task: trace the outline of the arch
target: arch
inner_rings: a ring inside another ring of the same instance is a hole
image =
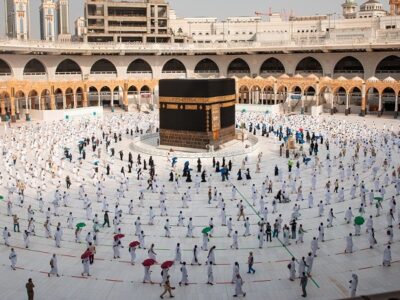
[[[382,108],[383,112],[394,112],[395,110],[395,99],[396,93],[394,89],[389,87],[386,87],[382,92]]]
[[[399,80],[400,76],[400,57],[398,56],[392,55],[387,57],[386,57],[379,62],[376,68],[376,74],[386,74],[382,77],[386,77],[389,74]]]
[[[176,59],[171,59],[165,63],[162,69],[162,73],[182,73],[186,74],[186,68],[182,62]]]
[[[50,110],[51,108],[51,95],[50,90],[46,89],[43,89],[40,95],[40,110]]]
[[[19,113],[20,111],[20,109],[26,109],[27,105],[26,96],[24,91],[20,90],[18,90],[17,92],[16,90],[14,97],[15,95],[15,102],[16,112]]]
[[[111,106],[121,106],[123,103],[123,87],[118,85],[113,88],[111,103]]]
[[[310,56],[308,57],[304,58],[297,64],[296,69],[296,73],[297,73],[318,74],[323,75],[323,70],[322,66],[318,60]]]
[[[56,109],[63,109],[64,107],[64,98],[63,91],[59,88],[57,88],[54,92],[55,99],[55,103]]]
[[[75,103],[74,102],[74,92],[72,88],[67,88],[65,91],[65,108],[69,109],[70,108],[74,108]]]
[[[88,92],[87,96],[88,98],[88,106],[98,106],[99,104],[99,92],[97,88],[93,86],[90,86]]]
[[[345,106],[346,104],[347,90],[343,87],[339,87],[334,90],[334,104],[336,104],[338,106]]]
[[[250,76],[250,68],[246,61],[240,58],[236,58],[230,63],[227,70],[228,76]]]
[[[364,75],[364,68],[360,61],[352,56],[346,56],[339,60],[336,64],[334,68],[334,74],[338,76],[343,76],[343,74],[351,74]]]
[[[132,103],[137,104],[138,102],[139,95],[137,87],[133,85],[130,85],[127,92],[128,102],[128,103]]]
[[[253,85],[251,89],[251,103],[254,104],[258,104],[262,103],[261,95],[261,91],[262,91],[260,87],[256,85]]]
[[[264,86],[262,97],[263,104],[267,104],[270,105],[274,104],[275,101],[274,90],[273,86],[266,86],[265,88]]]
[[[286,73],[285,68],[281,61],[273,57],[271,57],[264,61],[260,68],[260,74],[266,76],[272,74],[284,74]]]
[[[151,91],[149,87],[147,85],[143,85],[145,86],[142,86],[140,92],[143,93],[143,92],[148,93]]]
[[[360,88],[358,87],[353,87],[349,92],[349,106],[353,106],[356,107],[361,108],[362,102],[362,93]],[[351,111],[355,112],[352,110],[351,110]]]
[[[377,88],[371,87],[366,92],[367,107],[369,112],[378,112],[379,108],[379,92]]]
[[[117,74],[117,70],[114,64],[108,60],[106,59],[98,59],[92,66],[90,72],[90,74]]]
[[[75,108],[78,108],[83,107],[83,103],[84,95],[83,88],[79,87],[78,87],[75,92],[76,102],[74,105]]]
[[[194,72],[197,74],[202,74],[206,73],[207,74],[211,74],[209,73],[215,74],[215,73],[219,75],[220,72],[219,69],[218,65],[212,60],[208,58],[205,58],[200,61],[197,64]]]
[[[279,88],[278,86],[277,93],[277,103],[284,103],[286,100],[287,99],[288,87],[284,86],[280,86]]]
[[[68,59],[66,59],[64,60],[58,64],[55,74],[57,75],[82,74],[82,72],[80,67],[74,60]]]
[[[332,91],[330,87],[328,86],[324,86],[320,88],[319,95],[319,103],[320,105],[327,104],[331,104],[332,98]]]
[[[43,63],[36,59],[32,59],[25,65],[23,73],[25,75],[46,75],[47,73],[46,69]]]
[[[10,66],[5,60],[1,59],[0,60],[0,76],[8,76],[12,75],[12,70]]]
[[[302,88],[298,86],[293,86],[291,90],[292,93],[301,94],[302,94]]]
[[[111,89],[107,86],[103,86],[100,90],[99,95],[100,93],[99,100],[99,105],[102,106],[111,106]]]
[[[137,86],[131,85],[133,86],[129,86],[128,90],[128,94],[137,94],[138,90],[136,87]]]
[[[249,90],[247,86],[241,86],[239,89],[239,99],[238,97],[239,103],[244,104],[248,104],[249,102]]]
[[[40,98],[38,92],[35,90],[31,90],[28,94],[28,100],[30,108],[31,109],[39,109],[40,102]]]
[[[152,69],[149,63],[146,61],[142,59],[136,59],[130,63],[127,69],[127,73],[130,74],[145,73],[152,74]]]

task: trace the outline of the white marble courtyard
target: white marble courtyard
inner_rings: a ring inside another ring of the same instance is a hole
[[[357,295],[399,290],[400,272],[399,204],[394,208],[392,258],[390,267],[382,267],[383,253],[389,239],[387,235],[388,219],[392,195],[399,203],[395,185],[399,183],[400,152],[399,121],[391,119],[327,116],[316,119],[305,117],[275,118],[275,126],[291,124],[292,129],[304,128],[324,137],[324,144],[319,144],[318,164],[313,156],[307,166],[299,158],[300,168],[296,171],[296,159],[291,158],[294,163],[291,178],[297,178],[294,184],[288,177],[288,159],[279,155],[279,140],[273,133],[267,139],[258,131],[258,149],[248,155],[245,169],[249,168],[252,179],[248,180],[237,181],[237,173],[245,156],[226,157],[226,164],[231,159],[233,164],[230,181],[221,182],[221,175],[213,170],[211,157],[202,159],[202,165],[212,177],[196,191],[197,159],[178,159],[175,171],[181,176],[184,162],[189,160],[193,182],[188,184],[183,179],[176,195],[174,183],[168,182],[171,165],[166,156],[153,156],[158,190],[153,192],[147,190],[148,170],[143,172],[143,179],[137,180],[137,153],[131,150],[134,137],[129,133],[138,126],[146,131],[150,119],[155,118],[154,114],[147,115],[107,113],[103,121],[16,124],[11,128],[1,128],[0,189],[0,228],[8,227],[10,248],[4,244],[3,234],[0,243],[0,299],[26,299],[25,283],[31,277],[35,285],[35,299],[158,299],[163,289],[159,286],[161,269],[159,264],[152,266],[152,279],[156,284],[142,283],[144,272],[142,261],[148,258],[148,248],[153,242],[158,262],[174,259],[177,242],[181,244],[182,260],[187,262],[189,285],[180,287],[178,283],[181,279],[180,264],[176,263],[169,271],[176,299],[232,299],[235,285],[231,283],[234,261],[239,262],[247,299],[301,299],[300,280],[290,281],[288,265],[292,257],[296,257],[296,277],[298,277],[298,262],[311,251],[311,240],[318,235],[319,224],[323,222],[325,231],[324,242],[320,241],[307,287],[308,299],[334,299],[350,297],[349,282],[353,273],[358,275]],[[265,205],[268,209],[268,221],[272,226],[281,213],[282,225],[290,223],[295,204],[300,205],[300,215],[297,222],[305,228],[304,243],[296,243],[292,238],[286,247],[282,231],[259,250],[258,225],[263,215],[260,211],[260,197],[263,191],[261,183],[268,177],[273,181],[273,193],[265,194]],[[83,269],[80,257],[87,247],[86,238],[88,232],[93,230],[93,217],[98,214],[99,224],[103,223],[103,196],[107,197],[111,227],[99,228],[94,265],[90,265],[90,277],[80,275]],[[365,224],[361,226],[361,236],[355,236],[353,220],[348,225],[344,219],[346,209],[352,208],[354,216],[358,216],[361,202],[360,188],[364,180],[366,191],[365,219],[372,215],[377,244],[371,250]],[[207,251],[199,251],[200,266],[191,266],[193,246],[203,243],[201,230],[209,225],[210,216],[214,222],[214,231],[207,247],[215,246],[214,286],[207,285]],[[221,202],[217,201],[208,202],[208,186],[215,187],[224,199],[227,218],[233,218],[233,230],[239,232],[238,249],[231,249],[232,239],[227,236],[228,228],[221,225]],[[125,194],[119,201],[122,217],[118,226],[124,235],[120,258],[114,259],[113,246],[115,205],[121,181],[127,182]],[[137,239],[134,223],[140,215],[147,250],[137,249],[136,264],[132,265],[128,244]],[[86,159],[79,160],[78,142],[93,136],[102,142],[100,159],[92,149],[92,143],[86,147]],[[291,203],[277,203],[277,213],[273,213],[272,200],[283,185],[284,180]],[[236,221],[240,200],[245,205],[245,215],[249,218],[251,236],[244,237],[244,220]],[[29,248],[25,247],[23,231],[27,229],[29,216],[34,218],[36,235],[31,234]],[[377,198],[383,185],[385,190],[379,217],[374,202],[370,205],[370,189]],[[52,253],[57,254],[59,277],[48,277]],[[115,157],[111,159],[101,133],[111,130],[111,148],[115,148]],[[13,231],[13,217],[7,215],[8,202],[12,202],[12,214],[16,214],[20,221],[20,233]],[[326,184],[330,179],[331,205],[325,205],[321,217],[317,204],[326,202]],[[160,189],[165,185],[165,200],[168,216],[160,216]],[[256,274],[247,274],[247,260],[250,250],[254,253]],[[62,196],[65,190],[70,196],[66,208],[62,197],[57,206],[55,199],[58,183]],[[54,235],[59,221],[63,232],[60,249],[55,246]],[[75,225],[81,222],[87,223],[81,234],[81,243],[75,243]],[[348,233],[353,233],[354,253],[344,253]],[[49,206],[50,210],[51,238],[45,238],[46,211]],[[16,270],[11,270],[9,257],[11,246],[15,249],[17,256]],[[18,180],[26,185],[22,207],[16,187]],[[191,186],[189,208],[182,208],[182,196]],[[194,238],[186,237],[188,220],[193,217]],[[344,201],[333,191],[336,178],[344,192]],[[261,115],[246,114],[242,117],[245,122],[261,120]],[[153,225],[148,225],[150,206],[154,207],[156,217]],[[40,212],[37,189],[41,186],[44,212]],[[334,211],[333,227],[326,228],[330,208]],[[170,219],[171,237],[165,237],[165,220]],[[132,174],[128,174],[128,154],[131,151],[133,158]],[[73,229],[68,228],[67,218],[71,211],[74,218]],[[184,214],[184,226],[177,226],[179,210]],[[65,146],[72,152],[72,162],[64,158]],[[304,201],[296,202],[301,181]],[[70,189],[66,189],[65,178],[68,174],[73,184]],[[99,203],[96,191],[100,179],[102,192]],[[91,202],[92,212],[88,221],[85,208]],[[84,201],[79,194],[81,184],[88,197]],[[351,186],[358,183],[354,199],[351,199]],[[259,167],[261,172],[256,173],[259,152],[263,153]],[[309,209],[308,194],[313,193],[313,207]],[[113,133],[121,134],[122,140],[114,143]],[[123,166],[129,181],[124,181],[120,171]],[[357,158],[353,158],[357,141],[360,149]],[[253,206],[253,183],[257,189],[256,200]],[[140,204],[139,193],[144,190],[143,208]],[[94,174],[94,163],[99,160],[99,172]],[[133,200],[133,214],[129,214],[128,203]],[[304,152],[308,158],[309,143],[304,143]],[[279,166],[280,176],[274,176],[274,166]],[[232,183],[238,191],[232,201]],[[149,155],[142,155],[142,169],[144,158],[148,164]],[[110,165],[111,175],[106,175],[106,165]],[[316,179],[314,191],[312,176],[315,171]],[[328,153],[325,143],[328,138],[330,147]],[[125,153],[122,162],[119,156],[121,150]],[[347,152],[343,158],[340,154],[344,148]],[[29,205],[33,210],[33,215],[28,213]],[[223,161],[216,153],[216,161]],[[53,215],[58,205],[58,216]],[[264,121],[271,125],[272,118]],[[49,168],[49,160],[53,163],[53,168]],[[330,162],[325,161],[329,152]]]

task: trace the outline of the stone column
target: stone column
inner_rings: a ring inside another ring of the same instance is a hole
[[[99,90],[97,94],[98,96],[98,106],[101,106],[101,93]]]
[[[320,90],[319,82],[318,84],[317,82],[315,93],[316,106],[319,106]]]
[[[305,96],[303,91],[302,90],[301,97],[301,114],[304,114],[305,110],[305,106],[304,99]]]
[[[276,106],[277,102],[278,94],[277,87],[277,83],[275,82],[273,86],[274,99],[274,103]]]
[[[5,103],[5,99],[1,99],[3,100],[0,100],[0,106],[1,116],[1,120],[4,121],[6,120],[6,112]]]
[[[362,87],[361,92],[362,98],[361,109],[360,116],[365,116],[366,114],[366,85],[364,81]]]
[[[85,88],[82,93],[82,107],[88,107],[88,93]]]
[[[22,98],[16,98],[15,107],[16,105],[16,117],[18,121],[20,118],[20,112],[19,108],[20,104],[20,99]]]
[[[346,117],[350,112],[348,111],[350,110],[349,107],[349,93],[346,92],[346,104],[345,113]]]
[[[127,83],[124,83],[123,94],[123,109],[126,111],[128,111],[128,104],[129,106],[128,99],[128,90],[129,88]]]
[[[14,122],[12,123],[16,122],[15,106],[15,98],[13,95],[10,99],[10,103],[11,107],[10,112],[11,110],[11,122]]]
[[[334,113],[334,99],[335,95],[331,92],[330,91],[331,105],[331,115],[335,114]]]
[[[28,96],[25,96],[26,108],[25,113],[26,121],[29,121],[29,105]]]
[[[51,93],[50,96],[50,108],[51,110],[55,110],[56,109],[55,98],[55,94]]]
[[[397,120],[398,114],[398,94],[399,93],[395,92],[395,109],[394,116]]]
[[[378,90],[379,95],[379,99],[378,110],[378,117],[381,117],[382,113],[382,95]]]
[[[73,96],[73,107],[74,109],[77,108],[77,95],[74,91]]]
[[[66,93],[62,94],[63,100],[63,109],[65,110],[67,108],[66,101],[66,94],[64,94]]]

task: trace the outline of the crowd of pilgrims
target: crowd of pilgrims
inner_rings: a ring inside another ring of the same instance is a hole
[[[82,251],[83,276],[91,274],[90,267],[95,261],[96,248],[107,233],[108,227],[112,227],[111,256],[116,259],[120,258],[125,235],[132,234],[139,241],[127,247],[133,265],[137,262],[137,250],[146,248],[148,258],[158,262],[154,243],[148,245],[143,225],[154,225],[156,219],[163,220],[164,237],[172,237],[172,222],[186,228],[186,238],[200,238],[201,246],[194,246],[191,265],[200,265],[200,249],[206,251],[207,283],[212,284],[214,280],[212,268],[216,265],[213,233],[217,227],[226,228],[226,237],[232,240],[231,249],[239,249],[239,234],[256,242],[255,250],[276,239],[285,246],[304,242],[304,234],[309,236],[310,250],[301,257],[290,258],[288,275],[290,280],[306,275],[311,276],[315,258],[327,231],[339,222],[331,203],[347,201],[349,206],[344,213],[344,220],[348,225],[343,250],[352,254],[355,236],[365,236],[371,248],[382,245],[382,264],[391,264],[391,250],[396,224],[400,224],[400,211],[396,207],[396,196],[400,194],[399,128],[379,128],[373,124],[366,126],[365,121],[351,122],[330,118],[316,119],[310,116],[283,116],[258,113],[237,113],[236,127],[258,137],[262,146],[264,140],[273,146],[274,164],[265,164],[263,149],[253,155],[231,158],[219,157],[216,151],[213,157],[191,161],[178,157],[172,150],[156,163],[154,157],[130,151],[128,145],[135,137],[158,131],[158,113],[107,115],[102,119],[93,119],[44,123],[29,123],[5,129],[0,140],[1,158],[0,167],[0,192],[5,196],[1,204],[4,246],[11,246],[21,240],[28,249],[41,237],[53,239],[56,247],[63,248],[63,231],[73,231],[76,243],[84,244]],[[215,202],[219,220],[210,217],[208,224],[210,231],[204,233],[196,226],[195,215],[189,218],[184,215],[195,195],[203,191],[209,191],[201,195],[205,206]],[[298,220],[305,209],[313,210],[321,220],[318,227],[306,232]],[[174,261],[180,264],[182,274],[181,283],[189,283],[188,271],[178,242],[174,251]],[[85,227],[76,226],[79,219],[69,208],[75,207],[76,199],[82,203],[84,218],[88,221]],[[137,207],[148,210],[146,215],[137,216],[133,224],[127,225],[122,222],[125,215],[135,215]],[[383,213],[386,218],[385,230],[376,233],[374,221]],[[146,202],[149,193],[160,195],[158,207],[149,206]],[[168,204],[172,198],[182,202],[181,208],[172,212]],[[9,257],[12,270],[17,267],[17,254],[13,247]],[[49,273],[59,275],[56,255],[51,257],[51,269]],[[233,281],[240,277],[238,264],[233,263]],[[144,282],[151,281],[150,266],[145,266]],[[358,214],[366,219],[365,224],[354,224],[354,219]],[[163,270],[161,279],[164,284],[168,277],[168,268]],[[291,213],[285,217],[283,212],[291,209]],[[226,212],[236,210],[231,218]],[[293,150],[288,146],[291,140],[294,144]],[[249,271],[253,263],[249,257]],[[257,221],[254,229],[251,221]],[[250,215],[253,209],[257,215]]]

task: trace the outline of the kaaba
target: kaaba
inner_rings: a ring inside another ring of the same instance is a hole
[[[221,145],[235,138],[235,79],[166,79],[159,81],[160,133],[160,145],[201,149],[207,149],[210,145],[216,149]]]

